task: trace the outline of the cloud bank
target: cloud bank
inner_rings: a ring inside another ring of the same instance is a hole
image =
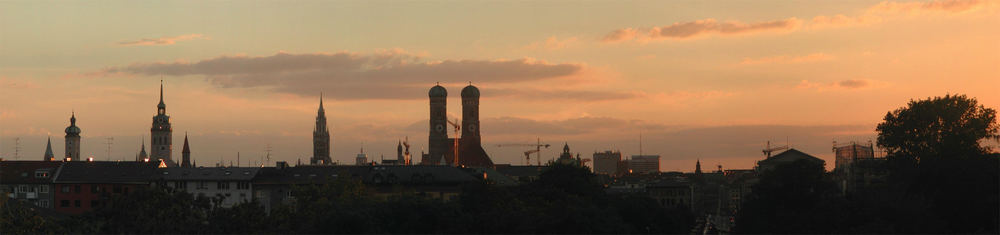
[[[793,30],[797,28],[802,24],[801,20],[794,18],[760,22],[746,23],[738,21],[730,21],[720,22],[714,19],[706,19],[688,22],[680,22],[661,27],[656,27],[646,30],[642,30],[630,28],[615,30],[604,37],[603,42],[618,42],[632,40],[651,40],[674,39],[684,39],[702,36],[713,35],[727,35],[750,34],[764,32],[776,32]]]
[[[618,29],[606,34],[601,41],[608,43],[615,43],[629,41],[637,41],[641,42],[657,40],[676,39],[703,38],[710,35],[723,36],[765,33],[790,32],[802,29],[821,28],[835,26],[848,26],[872,24],[892,19],[910,16],[924,16],[961,14],[975,11],[986,8],[996,9],[997,5],[994,1],[978,0],[939,0],[928,2],[902,2],[884,1],[864,9],[860,14],[847,15],[843,14],[827,15],[819,15],[806,22],[796,18],[790,18],[748,23],[739,21],[732,21],[720,22],[712,18],[686,22],[678,22],[665,26],[645,29],[629,28]]]
[[[186,41],[200,39],[210,39],[200,34],[189,34],[187,35],[183,35],[171,37],[151,38],[145,38],[137,40],[123,41],[118,42],[117,45],[124,46],[152,46],[171,45],[177,42],[182,41]]]
[[[277,92],[311,96],[323,91],[329,98],[346,100],[369,99],[424,99],[428,88],[437,82],[444,84],[464,84],[468,82],[498,84],[511,84],[556,79],[580,74],[584,67],[580,64],[564,63],[554,63],[528,58],[509,60],[452,60],[430,61],[400,50],[392,50],[366,54],[345,52],[335,53],[317,53],[295,54],[282,52],[269,56],[224,56],[193,62],[172,62],[138,63],[126,66],[107,68],[95,74],[100,75],[126,74],[152,76],[204,76],[211,84],[221,88],[266,88]],[[623,92],[589,91],[558,89],[554,90],[492,88],[484,88],[484,97],[505,96],[582,100],[603,100],[630,98],[636,95]]]

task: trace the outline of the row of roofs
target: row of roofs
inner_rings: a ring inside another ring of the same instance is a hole
[[[342,177],[348,177],[361,180],[365,184],[456,184],[478,181],[482,178],[471,169],[442,166],[324,166],[266,167],[209,167],[187,168],[161,168],[156,164],[137,162],[74,161],[66,162],[22,161],[0,161],[0,184],[89,183],[138,184],[147,184],[159,181],[252,181],[256,184],[297,184],[312,183]]]

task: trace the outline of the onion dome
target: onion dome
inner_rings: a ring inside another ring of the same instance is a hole
[[[461,92],[461,97],[466,98],[478,98],[480,95],[479,89],[474,86],[470,84],[471,85],[466,86]]]
[[[68,135],[78,135],[81,133],[81,129],[78,127],[77,127],[75,123],[76,123],[75,112],[71,117],[70,122],[71,120],[71,125],[65,129],[65,133]]]
[[[447,97],[447,93],[446,89],[438,84],[430,89],[428,94],[430,98],[441,97]]]

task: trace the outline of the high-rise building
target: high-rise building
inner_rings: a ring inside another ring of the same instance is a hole
[[[151,138],[150,161],[156,162],[161,160],[168,165],[175,165],[172,160],[172,128],[169,119],[170,118],[165,112],[165,105],[163,97],[163,84],[161,79],[160,96],[160,100],[157,106],[157,115],[153,117],[151,132]]]
[[[480,91],[474,86],[470,84],[461,91],[463,115],[462,124],[462,134],[460,144],[459,156],[457,156],[459,165],[478,167],[492,167],[493,163],[481,145],[479,110],[479,105]]]
[[[438,84],[431,88],[428,93],[430,104],[429,130],[428,147],[428,153],[423,155],[420,164],[429,165],[437,165],[442,164],[441,159],[449,160],[453,158],[454,153],[453,142],[449,140],[447,131],[448,127],[447,112],[447,90]]]
[[[72,124],[65,129],[65,158],[72,160],[76,160],[80,159],[81,130],[76,124],[75,112],[73,112],[70,119],[71,123]]]
[[[658,173],[659,171],[660,155],[632,155],[631,159],[632,160],[628,161],[629,169],[634,173]]]
[[[611,152],[613,151],[608,150],[603,152],[597,152],[593,153],[594,171],[595,174],[616,175],[621,174],[618,172],[619,166],[622,160],[622,154],[618,151]]]
[[[323,105],[322,95],[321,93],[319,105],[313,136],[313,156],[310,160],[310,164],[317,165],[323,165],[332,164],[330,156],[330,138],[329,129],[327,125],[327,120],[325,116],[325,111]]]

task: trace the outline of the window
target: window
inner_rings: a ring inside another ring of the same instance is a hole
[[[60,203],[60,207],[69,207],[70,205],[70,204],[69,200],[61,200]]]
[[[36,171],[35,174],[35,178],[49,178],[49,173],[46,171]]]
[[[174,188],[177,189],[186,189],[186,182],[184,181],[175,181],[174,184]]]
[[[69,186],[62,186],[62,192],[65,193],[69,193],[71,191],[71,187]]]
[[[29,187],[26,185],[20,185],[18,192],[22,193],[26,193],[29,192]]]
[[[80,193],[81,191],[81,186],[79,185],[75,185],[74,188],[74,192],[76,193]]]
[[[197,189],[207,189],[207,182],[205,181],[199,181],[197,187]]]
[[[49,201],[47,200],[39,200],[37,205],[40,207],[45,208],[49,208]]]
[[[237,182],[237,189],[244,190],[250,189],[250,182]]]
[[[47,185],[41,185],[39,188],[39,193],[49,193],[49,186]]]
[[[96,208],[100,204],[98,200],[91,200],[91,208]]]
[[[229,189],[230,187],[230,186],[229,182],[221,181],[223,182],[218,182],[217,190],[218,189]]]
[[[91,193],[96,193],[100,192],[100,187],[96,185],[92,185],[91,188]]]
[[[113,192],[116,193],[121,193],[122,191],[122,186],[118,185],[115,185],[113,188]]]
[[[81,201],[79,200],[74,200],[74,206],[77,207],[81,207]]]
[[[129,192],[129,188],[128,187],[124,187],[123,189],[123,193],[126,194],[130,193]]]

